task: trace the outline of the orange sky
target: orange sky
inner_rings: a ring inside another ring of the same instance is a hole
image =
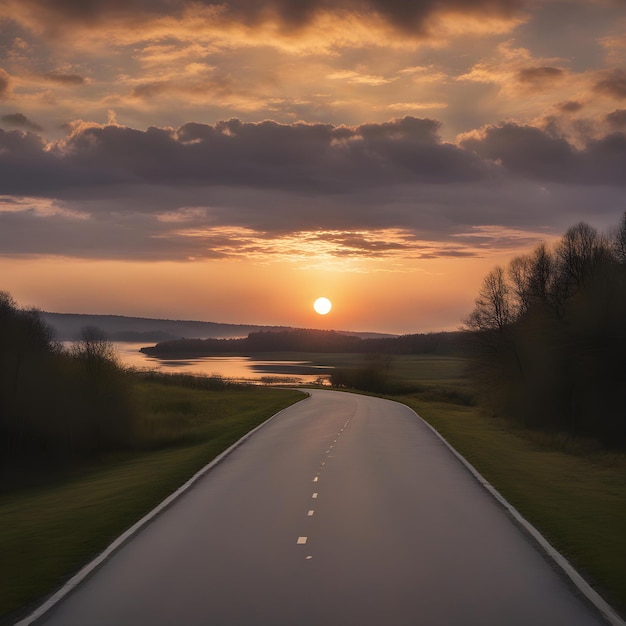
[[[79,3],[43,0],[0,0],[0,290],[9,291],[20,304],[49,310],[404,333],[457,328],[471,308],[484,273],[543,240],[549,243],[581,219],[603,231],[620,220],[626,181],[626,17],[621,0],[323,0],[252,3],[241,0],[85,0]],[[312,301],[322,294],[334,301],[333,313],[323,319],[312,312]]]

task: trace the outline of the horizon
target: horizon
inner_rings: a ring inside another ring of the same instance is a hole
[[[550,246],[571,226],[583,220],[604,233],[621,219],[626,178],[626,18],[621,0],[493,0],[426,2],[340,1],[335,3],[268,0],[260,11],[254,4],[225,0],[78,4],[37,0],[6,0],[0,9],[0,286],[22,306],[60,312],[247,324],[403,334],[457,330],[472,309],[485,274],[544,241]],[[326,317],[314,313],[313,301],[328,297],[334,306]]]
[[[131,316],[113,313],[109,314],[85,313],[68,312],[48,311],[35,309],[39,313],[45,315],[81,316],[96,317],[111,317],[135,320],[139,320],[174,323],[195,324],[209,324],[223,326],[236,326],[266,328],[274,328],[288,330],[297,330],[326,331],[339,333],[362,334],[368,334],[392,337],[398,337],[403,335],[391,333],[384,333],[365,329],[355,330],[350,330],[338,328],[327,328],[305,327],[274,325],[261,325],[253,323],[234,323],[211,320],[170,318],[160,318],[140,316]],[[428,331],[424,333],[404,333],[407,334],[427,334],[444,332],[456,332],[455,330],[449,331],[437,330],[439,331]]]

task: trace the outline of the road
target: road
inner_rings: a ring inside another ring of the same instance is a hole
[[[583,602],[453,454],[408,407],[380,399],[331,391],[313,391],[311,397],[285,410],[233,452],[115,554],[36,624],[51,626],[417,626],[580,626],[604,623]]]

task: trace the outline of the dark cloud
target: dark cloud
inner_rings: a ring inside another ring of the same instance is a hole
[[[606,116],[606,121],[612,126],[618,128],[626,128],[626,109],[617,109],[611,113]]]
[[[131,96],[135,98],[146,99],[152,99],[161,95],[171,90],[170,85],[164,81],[160,81],[161,82],[144,83],[133,88]]]
[[[11,77],[4,69],[0,68],[0,100],[8,96],[11,90]]]
[[[568,101],[560,103],[556,106],[561,112],[568,113],[574,113],[579,111],[584,108],[584,104],[577,101]]]
[[[58,84],[74,86],[83,85],[87,82],[85,78],[79,75],[75,74],[67,74],[55,72],[49,72],[42,75],[44,79]]]
[[[487,128],[483,133],[467,139],[459,146],[441,141],[438,122],[408,117],[394,121],[353,127],[298,123],[289,125],[272,122],[247,123],[234,119],[212,125],[189,123],[177,129],[149,128],[146,132],[120,126],[88,126],[76,129],[66,140],[49,144],[33,132],[0,130],[0,194],[47,196],[62,199],[113,195],[119,189],[165,188],[183,197],[188,189],[215,190],[222,188],[261,190],[312,197],[349,196],[388,190],[478,183],[500,177],[584,185],[626,185],[626,136],[617,132],[587,144],[584,149],[576,149],[564,138],[546,130],[511,123]]]
[[[530,93],[544,91],[551,88],[566,76],[566,72],[562,69],[548,66],[539,66],[535,67],[530,67],[521,69],[517,72],[516,77],[519,84],[524,90]]]
[[[434,15],[451,12],[467,15],[480,15],[502,17],[509,17],[522,7],[522,0],[268,0],[264,2],[251,2],[247,0],[140,0],[22,0],[22,4],[27,6],[31,16],[36,15],[47,26],[58,26],[69,20],[77,23],[96,24],[111,17],[125,16],[131,18],[151,15],[180,14],[187,8],[194,5],[217,7],[228,19],[253,25],[271,19],[277,19],[288,29],[296,29],[306,25],[320,12],[344,14],[346,10],[366,15],[378,15],[398,29],[414,35],[422,35],[428,31],[428,22]]]
[[[626,99],[626,71],[622,69],[617,68],[605,73],[605,77],[594,85],[594,90],[599,93],[601,93],[620,99]]]
[[[308,194],[349,193],[362,188],[421,183],[432,184],[460,182],[479,179],[485,175],[480,160],[470,153],[440,140],[436,121],[406,117],[392,122],[351,127],[300,123],[285,125],[273,122],[245,123],[235,119],[213,125],[187,124],[177,130],[153,128],[144,131],[118,126],[88,126],[74,132],[67,140],[48,146],[39,136],[15,131],[0,133],[0,186],[5,193],[46,194],[54,192],[85,190],[96,184],[125,184],[223,186],[234,186],[295,191]]]
[[[542,66],[538,67],[532,67],[519,70],[517,77],[521,83],[536,87],[542,87],[550,84],[563,77],[565,73],[562,69],[546,66]]]
[[[568,184],[611,185],[626,186],[626,178],[623,174],[626,170],[626,135],[618,133],[611,134],[598,140],[589,142],[584,150],[577,150],[564,138],[553,135],[539,128],[508,123],[500,126],[489,127],[480,138],[474,137],[463,142],[464,147],[472,150],[482,157],[496,161],[512,174],[535,180]]]
[[[14,114],[8,114],[1,117],[2,122],[10,126],[23,128],[27,130],[36,131],[41,131],[43,128],[29,119],[21,113],[16,113]]]
[[[120,126],[75,126],[67,139],[49,145],[37,133],[0,130],[0,195],[23,198],[15,207],[0,208],[0,255],[63,254],[79,257],[150,259],[221,258],[246,253],[265,254],[261,238],[324,230],[318,242],[336,245],[339,255],[431,257],[473,255],[484,237],[487,250],[495,235],[480,230],[484,224],[533,229],[538,221],[563,228],[584,217],[592,205],[597,215],[621,210],[626,168],[626,134],[612,133],[577,150],[564,139],[537,128],[508,124],[489,128],[458,146],[441,141],[437,121],[409,117],[389,122],[352,127],[317,124],[247,123],[234,119],[211,125],[191,123],[176,129],[149,128],[146,132]],[[405,230],[410,236],[367,236],[355,231],[389,229]],[[503,235],[497,240],[500,247],[519,247],[519,237]],[[213,232],[214,227],[242,228],[252,236]],[[434,250],[420,248],[420,241],[438,241],[446,244]]]
[[[209,96],[213,98],[218,98],[233,94],[235,92],[234,83],[229,77],[216,75],[201,80],[159,81],[139,84],[134,87],[130,95],[134,98],[145,100],[154,100],[164,95],[169,95],[183,97],[186,95],[195,96]]]

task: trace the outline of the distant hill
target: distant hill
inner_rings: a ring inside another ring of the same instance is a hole
[[[153,343],[179,339],[234,339],[247,337],[250,333],[264,331],[276,332],[290,330],[290,327],[233,324],[199,321],[175,320],[131,317],[116,315],[100,315],[42,312],[41,316],[55,331],[56,339],[60,341],[72,341],[78,339],[83,328],[88,326],[100,328],[111,341]],[[390,338],[396,335],[378,333],[341,331],[345,335],[351,335],[362,338]]]

